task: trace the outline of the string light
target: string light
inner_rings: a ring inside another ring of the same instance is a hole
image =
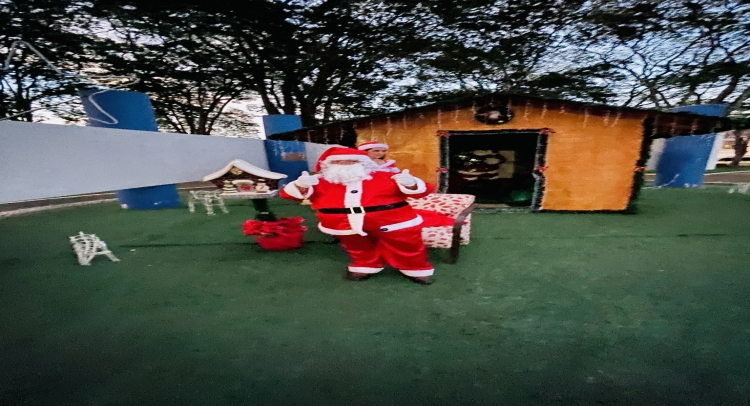
[[[696,133],[698,126],[698,120],[696,119],[694,119],[691,125],[691,127],[690,134],[693,135]]]
[[[437,124],[438,128],[442,128],[442,112],[440,108],[438,108],[437,111]]]
[[[525,104],[524,112],[524,116],[525,121],[529,121],[528,114],[529,116],[529,110],[531,103],[530,99],[529,101],[528,99]]]
[[[622,113],[619,109],[616,115],[615,119],[612,124],[611,127],[615,127],[617,124],[622,114]]]
[[[610,115],[610,111],[608,110],[607,109],[604,119],[604,126],[607,126],[609,122]]]
[[[543,105],[541,114],[541,118],[544,119],[545,115],[546,117],[547,109],[547,103],[546,101]]]
[[[711,130],[710,133],[715,133],[721,128],[721,124],[720,120],[716,120],[713,125]]]
[[[402,115],[402,119],[403,129],[405,130],[407,129],[407,125],[406,114],[404,114]]]
[[[307,133],[307,142],[312,142],[311,135],[311,130],[308,130]]]
[[[458,119],[460,110],[458,105],[455,105],[455,108],[453,121],[456,123],[460,122],[459,121]]]
[[[392,127],[391,118],[389,115],[386,120],[387,122],[387,129],[386,136],[389,136],[392,131]]]
[[[661,115],[659,114],[657,114],[654,119],[653,127],[651,136],[653,137],[651,138],[656,138],[658,133],[658,122]]]
[[[587,106],[584,110],[584,117],[583,124],[583,128],[585,128],[590,115]]]

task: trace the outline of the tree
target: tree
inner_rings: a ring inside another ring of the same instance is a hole
[[[638,107],[669,107],[682,105],[708,103],[727,103],[733,113],[740,111],[750,96],[750,4],[742,0],[709,0],[698,2],[670,0],[666,1],[646,0],[635,0],[626,2],[592,2],[579,27],[577,42],[581,44],[584,53],[602,63],[611,65],[626,80],[620,84],[610,81],[610,86],[622,95],[621,104]]]
[[[7,69],[0,69],[0,118],[24,121],[32,121],[36,119],[34,112],[43,108],[54,108],[65,97],[69,98],[84,86],[85,81],[80,73],[90,60],[89,37],[82,34],[86,27],[85,11],[86,5],[71,1],[35,0],[16,1],[0,0],[0,26],[4,27],[0,33],[0,53],[6,57],[3,63],[7,61]]]
[[[213,55],[214,76],[219,75],[236,80],[260,98],[268,114],[299,114],[305,126],[339,117],[373,111],[366,102],[374,93],[387,87],[389,78],[398,72],[389,62],[407,54],[415,45],[405,46],[407,38],[416,38],[414,27],[417,17],[373,0],[358,1],[340,0],[316,1],[252,1],[238,9],[231,4],[200,1],[161,3],[157,6],[140,0],[128,1],[128,7],[122,7],[123,2],[102,0],[97,3],[99,15],[119,18],[121,27],[129,27],[143,36],[166,41],[180,37],[185,48],[201,56]],[[189,38],[181,34],[188,23],[199,34]],[[181,64],[194,62],[194,55],[184,55]],[[254,9],[252,14],[245,12],[248,6]]]
[[[203,34],[201,24],[195,24],[202,14],[195,12],[185,19],[178,16],[169,19],[170,24],[164,24],[163,9],[140,9],[118,5],[98,5],[94,12],[109,28],[107,37],[100,40],[99,52],[103,57],[103,66],[110,72],[121,74],[135,74],[140,80],[129,87],[130,90],[144,92],[150,96],[159,126],[168,131],[209,135],[215,132],[217,123],[226,122],[222,117],[231,103],[248,94],[248,89],[239,78],[230,61],[223,59],[204,45],[207,40]],[[257,133],[257,126],[249,120],[243,123],[231,125],[232,131],[251,134]],[[247,118],[237,110],[232,115],[236,117]]]
[[[444,0],[434,0],[423,2],[411,2],[416,7],[426,4],[427,10],[422,12],[425,20],[432,21],[431,29],[421,33],[431,48],[421,50],[410,62],[412,66],[408,83],[393,87],[387,100],[395,106],[433,102],[451,96],[496,91],[604,102],[613,96],[601,82],[600,77],[609,77],[611,68],[608,64],[579,60],[574,63],[568,62],[573,45],[569,43],[573,23],[580,19],[581,1],[562,1],[514,2],[491,0],[476,0],[460,2],[451,2]]]

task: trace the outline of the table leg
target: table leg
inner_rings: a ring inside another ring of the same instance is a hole
[[[264,221],[276,221],[276,216],[269,210],[267,199],[253,199],[252,202],[256,212],[255,220]]]

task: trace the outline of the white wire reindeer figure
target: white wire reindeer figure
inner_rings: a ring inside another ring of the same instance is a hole
[[[735,193],[750,194],[750,183],[743,183],[739,184],[736,184],[731,187],[728,191],[728,193]]]
[[[89,265],[95,256],[100,255],[106,255],[111,261],[116,262],[120,261],[107,247],[106,243],[101,240],[94,234],[84,234],[83,232],[79,232],[79,234],[75,236],[70,236],[69,239],[78,259],[79,265]]]
[[[203,204],[205,207],[208,215],[215,215],[213,208],[214,203],[225,213],[229,213],[228,212],[223,199],[220,195],[220,191],[190,191],[190,198],[188,202],[189,213],[195,213],[195,203]]]

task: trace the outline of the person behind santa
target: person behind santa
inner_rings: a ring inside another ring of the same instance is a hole
[[[373,171],[379,171],[397,173],[401,171],[395,166],[395,160],[386,160],[385,156],[389,148],[387,144],[376,142],[366,142],[359,145],[357,149],[367,152],[367,155],[378,165]]]
[[[413,282],[424,284],[432,284],[433,266],[429,263],[427,250],[422,240],[422,218],[416,214],[406,201],[407,197],[420,198],[434,191],[435,187],[411,175],[408,170],[395,174],[375,170],[376,165],[363,150],[333,146],[320,156],[315,169],[318,174],[312,175],[306,172],[294,181],[287,184],[279,193],[282,198],[297,200],[309,199],[319,221],[318,228],[322,232],[336,237],[350,257],[347,275],[348,280],[364,280],[383,270],[385,265],[390,265]]]

